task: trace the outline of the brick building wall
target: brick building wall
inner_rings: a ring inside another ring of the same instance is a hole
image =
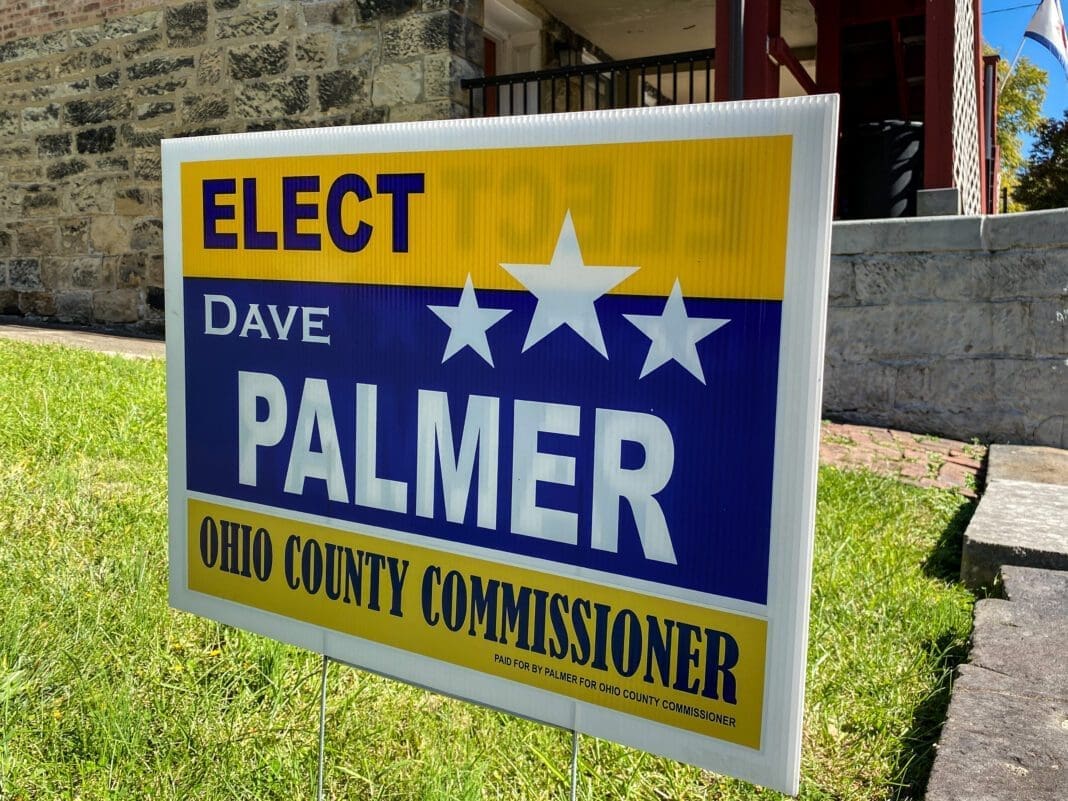
[[[198,0],[181,4],[152,4],[138,0],[102,0],[65,3],[11,0],[0,4],[0,17],[12,25],[0,37],[0,278],[0,314],[18,314],[84,324],[122,324],[160,330],[163,318],[160,163],[160,138],[299,127],[464,117],[459,79],[482,68],[481,0]]]

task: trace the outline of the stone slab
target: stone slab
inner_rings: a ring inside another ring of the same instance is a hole
[[[993,444],[989,447],[987,480],[1005,480],[1024,481],[1068,486],[1068,450],[1049,447]]]
[[[1017,565],[1068,571],[1068,489],[1059,485],[1007,480],[995,480],[990,482],[964,535],[961,574],[966,585],[973,588],[991,587],[1002,565]]]
[[[982,223],[984,217],[946,216],[944,217],[908,218],[856,221],[841,221],[834,223],[832,231],[832,254],[894,253],[962,251],[983,250]]]
[[[1063,658],[1068,651],[1068,617],[1042,614],[1034,608],[1008,601],[990,599],[979,602],[975,609],[975,624],[969,661],[972,666],[1019,680],[1030,695],[1037,697],[1065,697],[1068,692],[1068,662]]]
[[[959,686],[955,690],[927,788],[926,801],[1062,801],[1068,797],[1068,700],[1040,698],[1036,699]]]
[[[1068,619],[1068,572],[1045,570],[1020,566],[1003,566],[1001,573],[1002,579],[1002,590],[1006,598],[1019,607],[1029,607],[1041,618],[1051,618],[1056,617]],[[1064,690],[1068,693],[1068,682]]]

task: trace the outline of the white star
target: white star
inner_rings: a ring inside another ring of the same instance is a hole
[[[500,264],[506,270],[538,299],[523,348],[524,352],[562,325],[567,325],[607,359],[607,352],[593,302],[631,275],[639,267],[621,266],[587,266],[583,261],[570,212],[565,216],[551,261],[548,265],[514,264]]]
[[[512,310],[506,309],[479,308],[470,275],[468,275],[457,307],[427,305],[429,309],[451,328],[442,360],[442,364],[465,347],[470,347],[492,367],[494,365],[486,334],[487,330],[498,322]]]
[[[650,373],[669,361],[675,360],[702,383],[706,383],[696,344],[707,336],[728,323],[730,319],[700,318],[687,318],[680,284],[677,278],[660,316],[628,314],[623,316],[651,340],[649,350],[639,378],[643,378]]]

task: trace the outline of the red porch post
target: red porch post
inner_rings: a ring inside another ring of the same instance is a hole
[[[717,0],[715,15],[715,42],[714,101],[730,100],[731,29],[731,2],[727,0]]]
[[[954,32],[955,5],[953,0],[928,0],[926,7],[924,149],[924,187],[928,189],[953,187],[953,100]]]
[[[817,34],[816,55],[816,80],[818,93],[831,93],[839,91],[841,79],[841,0],[815,0],[814,5],[816,13]]]
[[[768,46],[770,37],[779,37],[781,30],[781,0],[746,0],[745,7],[743,39],[744,43],[744,95],[746,99],[774,98],[779,96],[779,66],[769,56]]]

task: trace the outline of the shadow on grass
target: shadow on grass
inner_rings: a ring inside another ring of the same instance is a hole
[[[934,641],[929,641],[923,645],[931,657],[939,678],[938,682],[914,711],[910,727],[902,740],[903,746],[897,758],[893,774],[897,779],[891,798],[895,801],[912,801],[924,797],[935,755],[935,747],[946,719],[956,667],[967,659],[969,644],[960,640],[955,632],[946,632]],[[923,564],[924,575],[949,583],[959,583],[963,534],[974,513],[977,502],[972,501],[959,507]]]

